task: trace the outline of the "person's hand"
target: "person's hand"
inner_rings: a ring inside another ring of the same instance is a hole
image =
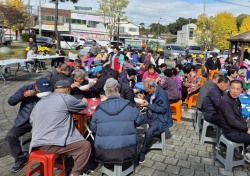
[[[88,102],[86,98],[82,98],[82,101]]]
[[[249,127],[247,133],[250,134],[250,129]]]
[[[120,70],[117,72],[122,73],[122,69],[118,69]]]
[[[140,103],[140,106],[145,107],[147,107],[149,103],[148,103],[145,99],[141,105]]]
[[[140,99],[144,99],[145,96],[143,94],[139,93],[135,96]]]
[[[75,83],[71,84],[71,88],[80,87],[80,83],[78,82],[73,82]]]
[[[36,95],[36,91],[34,90],[29,90],[25,92],[24,95],[26,97],[35,96]]]
[[[94,79],[91,83],[91,87],[92,86],[96,84],[96,81]]]

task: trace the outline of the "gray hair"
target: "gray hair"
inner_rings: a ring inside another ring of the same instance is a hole
[[[153,79],[149,78],[147,78],[142,82],[145,84],[146,84],[151,88],[152,87],[156,87],[156,85]]]
[[[74,78],[85,77],[86,77],[86,72],[81,69],[77,69],[75,70],[74,70],[72,74],[74,75]]]
[[[120,96],[119,92],[117,87],[109,87],[111,88],[107,88],[105,91],[105,96],[108,98],[112,96]]]
[[[246,71],[247,72],[245,69],[241,69],[238,71],[238,75],[246,75]]]

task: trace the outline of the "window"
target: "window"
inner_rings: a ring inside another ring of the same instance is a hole
[[[71,19],[71,23],[74,24],[86,24],[86,20],[75,19]],[[67,23],[69,19],[66,19],[66,21]]]
[[[119,27],[119,31],[121,32],[125,32],[125,27]]]
[[[189,40],[193,40],[194,30],[194,28],[189,28]]]
[[[129,28],[129,32],[137,32],[137,29],[135,28]]]

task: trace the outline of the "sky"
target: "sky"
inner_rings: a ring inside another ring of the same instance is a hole
[[[212,16],[216,15],[217,13],[225,11],[233,13],[236,16],[242,13],[250,14],[250,4],[249,0],[240,0],[242,1],[235,0],[129,0],[129,4],[127,8],[123,10],[128,18],[128,20],[133,22],[137,24],[143,23],[147,26],[152,23],[156,23],[160,22],[163,26],[173,22],[180,17],[189,18],[196,18],[203,13],[204,1],[205,1],[205,11],[207,15]],[[66,9],[74,9],[74,5],[80,6],[91,7],[97,10],[98,8],[98,0],[79,0],[77,4],[75,4],[68,2],[64,3],[60,3],[59,8]],[[41,0],[44,7],[49,7],[53,8],[55,4],[49,3],[49,0]],[[31,5],[37,6],[39,1],[40,0],[30,0]],[[25,4],[29,0],[24,0]]]

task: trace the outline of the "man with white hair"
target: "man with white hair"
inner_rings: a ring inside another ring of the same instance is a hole
[[[139,160],[139,163],[143,163],[145,159],[145,156],[152,142],[153,134],[154,132],[159,131],[160,133],[165,132],[165,130],[173,125],[172,116],[170,109],[170,104],[166,92],[161,88],[156,85],[153,79],[148,78],[143,81],[144,87],[147,93],[147,96],[146,96],[144,101],[140,106],[149,108],[148,109],[147,118],[147,122],[149,125],[149,127],[145,133],[145,137]],[[137,94],[138,98],[144,99],[144,95],[142,94]]]
[[[135,125],[140,125],[143,120],[143,116],[137,108],[130,106],[130,101],[121,98],[117,87],[116,86],[118,83],[116,79],[109,78],[104,86],[105,93],[107,100],[100,103],[97,107],[95,112],[92,118],[90,125],[92,132],[96,134],[94,143],[95,151],[96,161],[101,163],[120,164],[125,162],[134,161],[137,155],[137,133]]]

